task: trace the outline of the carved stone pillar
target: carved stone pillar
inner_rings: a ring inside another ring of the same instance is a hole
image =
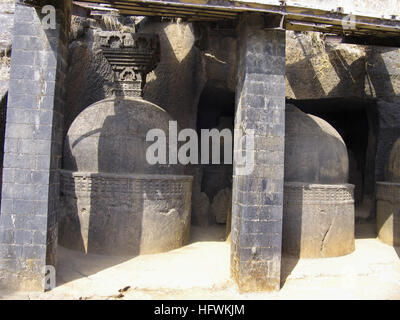
[[[282,232],[285,121],[285,31],[266,28],[264,17],[260,15],[243,14],[239,25],[238,54],[238,73],[236,98],[233,192],[232,217],[232,227],[231,272],[241,291],[280,290],[280,281]],[[241,173],[237,155],[244,153],[254,152],[254,171]],[[254,148],[244,149],[237,136],[246,136],[252,129],[254,133]]]
[[[17,1],[14,18],[13,41],[8,99],[4,152],[2,196],[0,220],[0,287],[25,290],[44,290],[45,267],[50,265],[56,267],[57,225],[59,213],[59,172],[61,160],[62,130],[64,106],[65,80],[72,1],[68,0],[48,1]],[[56,12],[56,29],[43,28],[41,8],[31,5],[54,5]]]

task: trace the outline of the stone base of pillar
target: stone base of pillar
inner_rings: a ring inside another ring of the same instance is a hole
[[[297,183],[293,182],[291,183],[285,183],[284,192],[283,235],[283,253],[302,258],[317,258],[341,256],[351,253],[355,249],[354,230],[354,224],[355,216],[353,190],[355,186],[347,184],[335,185],[317,184]]]
[[[377,232],[379,239],[388,244],[394,246],[400,246],[400,183],[381,182],[377,182],[376,186],[377,214]]]
[[[11,291],[44,291],[46,287],[44,282],[46,272],[45,271],[45,267],[42,262],[33,259],[27,260],[22,260],[17,262],[11,259],[2,259],[0,262],[0,290]]]
[[[124,175],[105,173],[92,173],[74,172],[63,170],[61,174],[61,203],[63,214],[60,220],[59,233],[59,243],[65,247],[86,252],[116,255],[132,255],[156,253],[163,252],[181,247],[188,242],[190,229],[191,195],[192,176],[138,174]]]

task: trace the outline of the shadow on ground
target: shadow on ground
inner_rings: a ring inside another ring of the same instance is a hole
[[[57,286],[59,286],[73,281],[82,278],[88,277],[104,270],[123,263],[135,258],[131,256],[117,256],[94,254],[84,254],[83,252],[72,250],[59,246],[58,251]],[[206,227],[191,227],[191,237],[189,245],[198,242],[224,242],[225,238],[226,226],[217,224]]]

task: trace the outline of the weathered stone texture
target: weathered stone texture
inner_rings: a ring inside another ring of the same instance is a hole
[[[366,96],[374,98],[380,98],[387,101],[392,101],[400,96],[400,49],[398,48],[382,47],[372,46],[368,48],[367,54],[365,90]]]
[[[202,51],[202,57],[208,83],[221,88],[234,92],[236,84],[237,58],[237,36],[236,32],[233,28],[225,27],[218,27],[214,28],[208,24],[197,24],[198,32],[196,33],[198,41],[197,45]]]
[[[400,136],[400,98],[396,98],[391,101],[386,101],[382,99],[378,99],[376,103],[377,109],[379,116],[379,131],[378,131],[376,156],[375,173],[377,181],[385,181],[386,177],[386,170],[389,160],[390,153],[394,144]]]
[[[62,171],[61,189],[62,195],[62,216],[60,220],[60,228],[59,243],[66,247],[85,252],[118,255],[127,255],[132,256],[143,254],[158,253],[178,248],[188,243],[190,231],[191,193],[192,178],[188,176],[166,175],[121,175],[105,173],[90,173]]]
[[[385,170],[385,181],[400,183],[400,138],[393,144]]]
[[[232,189],[230,188],[225,188],[218,192],[216,196],[213,199],[210,209],[210,213],[217,223],[223,224],[227,223],[227,219],[231,216],[230,212],[232,209]]]
[[[363,97],[366,72],[367,47],[363,46],[330,42],[326,40],[324,35],[314,32],[301,32],[286,31],[286,97],[290,99],[314,99],[344,97]],[[204,63],[207,74],[207,80],[233,91],[237,80],[232,75],[236,74],[237,58],[235,49],[237,44],[236,35],[228,28],[220,28],[214,29],[210,27],[201,26],[198,46],[203,50]]]
[[[400,183],[386,182],[377,182],[377,192],[376,196],[377,204],[377,231],[379,239],[388,244],[394,246],[400,246]]]
[[[159,105],[169,113],[173,119],[177,120],[180,127],[196,129],[197,109],[198,101],[204,85],[206,81],[201,59],[201,53],[199,49],[194,46],[195,37],[192,24],[185,22],[151,22],[151,20],[145,20],[139,26],[139,32],[148,33],[155,33],[160,37],[161,57],[160,62],[155,70],[147,76],[147,83],[144,89],[144,98],[149,101]]]
[[[0,4],[0,27],[1,25],[0,34],[0,101],[8,91],[9,72],[10,66],[10,54],[12,39],[12,30],[14,18],[14,11],[15,9],[14,0],[3,0]]]
[[[100,51],[99,39],[95,28],[88,28],[83,37],[71,42],[69,49],[69,69],[66,81],[66,91],[67,89],[66,103],[68,106],[68,112],[65,116],[65,133],[77,115],[85,108],[97,101],[103,99],[111,93],[113,77],[112,67]]]
[[[346,145],[337,131],[323,119],[305,113],[293,106],[287,104],[286,109],[285,155],[285,176],[283,222],[283,253],[302,258],[316,258],[344,255],[354,251],[354,186],[347,184],[349,173],[349,163]]]
[[[150,19],[144,19],[138,26],[138,31],[145,33],[154,33],[158,35],[160,40],[161,54],[160,62],[155,70],[147,76],[147,83],[144,89],[144,98],[164,108],[178,123],[181,128],[189,128],[196,129],[198,106],[199,101],[204,85],[208,81],[203,59],[203,54],[195,45],[196,37],[193,24],[185,22],[161,22]],[[209,209],[209,199],[205,199],[206,195],[201,193],[201,187],[203,171],[200,166],[188,165],[185,169],[185,174],[194,175],[192,203],[192,223],[195,225],[208,225],[210,222],[208,217]]]
[[[343,140],[337,131],[324,120],[318,117],[304,113],[292,105],[286,105],[285,160],[285,181],[327,184],[344,183],[348,181],[349,169],[349,164],[346,146]]]
[[[263,28],[263,21],[256,15],[244,15],[239,26],[238,52],[238,73],[236,97],[234,160],[231,248],[231,272],[241,291],[268,290],[278,290],[280,286],[282,228],[284,139],[285,131],[285,32]],[[254,153],[255,170],[246,174],[239,171],[237,155],[243,152]],[[255,143],[253,149],[245,149],[238,138],[246,134],[249,129],[254,130]],[[276,157],[264,157],[265,152],[273,152]]]
[[[134,32],[135,30],[131,21],[122,21],[116,17],[106,16],[99,20],[76,16],[72,16],[70,44],[69,45],[69,70],[67,76],[66,83],[68,112],[65,116],[65,133],[78,114],[87,107],[96,102],[101,100],[110,95],[112,90],[114,77],[112,67],[108,62],[100,49],[100,34],[104,31],[115,31]]]
[[[157,68],[147,76],[147,83],[144,89],[144,99],[159,105],[169,113],[178,123],[181,128],[196,128],[197,104],[206,79],[200,50],[194,46],[195,37],[192,25],[188,23],[162,22],[154,21],[149,18],[138,23],[138,32],[144,33],[157,34],[160,40],[161,58]],[[75,29],[80,27],[79,37],[72,39],[70,46],[70,68],[67,81],[67,102],[70,111],[66,116],[66,129],[70,126],[74,119],[83,109],[109,95],[111,91],[114,78],[111,67],[100,50],[99,43],[100,32],[110,29],[102,24],[91,19],[82,20],[75,18]],[[122,25],[118,28],[127,27]]]
[[[376,190],[377,212],[377,229],[378,237],[384,242],[390,245],[396,246],[400,246],[400,137],[392,146],[385,168],[385,172],[384,181],[377,182]]]
[[[169,147],[169,125],[172,119],[163,109],[145,100],[133,98],[117,99],[111,97],[95,103],[81,112],[70,127],[65,139],[64,148],[63,169],[82,172],[102,172],[126,174],[135,173],[183,174],[183,166],[179,164],[160,164],[152,165],[146,159],[146,151],[153,141],[146,141],[146,135],[150,129],[160,129],[165,133],[167,158]]]
[[[382,47],[369,47],[367,53],[367,65],[366,63],[367,72],[365,84],[365,96],[376,99],[376,104],[379,117],[379,128],[376,155],[376,162],[375,173],[377,181],[385,181],[385,166],[387,166],[389,159],[389,155],[395,142],[400,136],[400,61],[400,51],[398,48]]]
[[[283,252],[289,255],[302,258],[319,258],[340,256],[348,254],[354,251],[355,247],[354,236],[354,195],[353,197],[354,186],[345,184],[341,185],[330,185],[295,183],[285,183],[284,194],[283,239]]]
[[[362,46],[346,44],[332,43],[327,43],[322,34],[312,32],[306,33],[289,32],[287,32],[286,61],[287,70],[286,75],[286,94],[287,98],[296,99],[314,99],[340,97],[362,97],[364,92],[365,70],[366,59],[365,48]]]
[[[1,56],[1,52],[0,54],[0,100],[5,99],[5,95],[7,94],[9,86],[9,82],[10,62],[10,57],[6,55]]]
[[[67,45],[71,7],[71,1],[57,1],[57,24],[56,29],[43,30],[41,22],[41,13],[32,7],[16,4],[11,67],[10,86],[8,100],[4,154],[2,196],[0,223],[0,286],[30,290],[44,289],[44,265],[56,265],[55,254],[57,239],[57,219],[59,207],[59,183],[58,170],[60,166],[62,137],[64,90]]]
[[[192,177],[181,175],[184,169],[181,165],[168,162],[164,164],[152,164],[148,162],[147,149],[154,141],[146,141],[147,133],[153,129],[160,129],[165,135],[165,151],[169,151],[169,130],[172,119],[165,110],[140,98],[113,96],[95,103],[81,112],[69,128],[65,141],[64,162],[64,170],[62,174],[62,202],[63,214],[60,223],[60,243],[67,247],[90,253],[116,254],[134,256],[140,254],[156,253],[178,248],[186,243],[189,239],[191,208],[191,193]]]
[[[0,23],[1,27],[0,34],[0,53],[6,51],[11,45],[12,38],[13,18],[15,7],[14,0],[2,0],[0,4]]]

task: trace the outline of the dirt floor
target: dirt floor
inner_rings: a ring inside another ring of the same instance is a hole
[[[295,260],[284,256],[282,263],[282,287],[280,292],[240,294],[229,276],[230,246],[224,240],[225,226],[215,226],[207,228],[193,228],[191,245],[165,253],[139,256],[134,258],[112,257],[97,255],[86,255],[59,247],[59,261],[57,279],[57,286],[54,290],[44,293],[0,293],[1,299],[400,299],[400,248],[394,248],[376,240],[372,224],[364,224],[357,227],[356,251],[348,255],[336,258]]]

